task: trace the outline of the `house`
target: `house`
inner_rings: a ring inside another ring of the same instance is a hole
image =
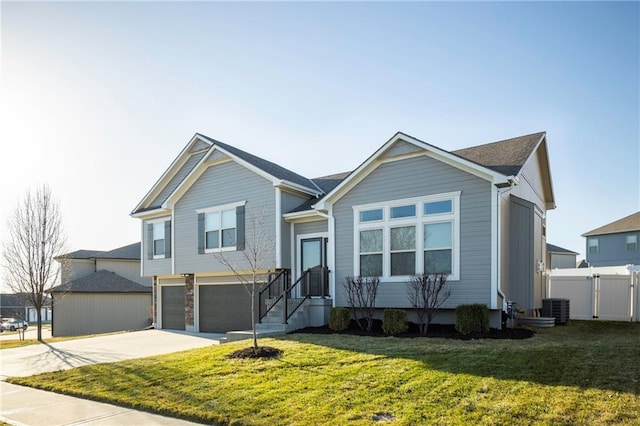
[[[638,248],[638,242],[640,234],[640,211],[630,215],[597,228],[583,234],[582,236],[586,238],[586,260],[590,266],[622,266],[631,264],[636,265],[640,265],[640,252]]]
[[[37,311],[31,304],[28,299],[17,294],[4,293],[0,295],[0,317],[12,317],[25,320],[28,322],[37,322]],[[41,311],[41,320],[46,322],[51,320],[51,301],[49,297],[47,297]]]
[[[83,335],[144,328],[151,324],[150,317],[152,298],[151,280],[140,275],[140,257],[141,243],[136,243],[108,251],[78,250],[55,258],[61,265],[61,284],[50,290],[53,302],[52,336]]]
[[[262,273],[269,276],[257,302],[262,323],[293,322],[295,308],[302,319],[299,326],[327,324],[329,306],[348,306],[343,284],[349,276],[380,276],[380,283],[376,304],[380,316],[383,308],[410,308],[406,293],[406,281],[413,275],[426,271],[447,273],[451,294],[438,321],[453,321],[453,309],[461,303],[483,303],[491,309],[491,325],[498,328],[508,301],[515,301],[522,309],[539,309],[545,296],[546,210],[555,208],[545,132],[537,133],[450,152],[399,131],[350,173],[309,179],[266,160],[198,133],[194,136],[131,213],[142,221],[142,276],[153,278],[155,327],[202,332],[220,332],[251,328],[250,298],[234,274],[215,258],[215,254],[239,265],[256,231],[253,218],[259,217],[264,223],[260,230],[268,243]]]
[[[546,263],[551,269],[558,269],[577,268],[577,262],[576,257],[578,253],[552,244],[548,243],[546,245],[547,254]]]

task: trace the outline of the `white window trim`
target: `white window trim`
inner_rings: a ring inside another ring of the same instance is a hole
[[[404,282],[411,276],[391,276],[390,229],[402,226],[416,226],[415,268],[416,274],[422,273],[424,269],[424,225],[432,223],[452,222],[452,272],[448,277],[448,281],[460,281],[460,199],[461,191],[456,191],[428,196],[402,199],[352,206],[353,212],[353,239],[354,247],[353,256],[354,262],[353,275],[357,277],[360,273],[360,231],[379,229],[383,229],[383,274],[380,278],[386,282]],[[423,203],[445,200],[452,200],[452,212],[426,215],[424,211]],[[416,216],[390,219],[390,208],[409,204],[416,204]],[[360,211],[376,209],[377,207],[383,209],[383,219],[378,221],[360,222]]]
[[[196,213],[199,214],[203,213],[204,214],[215,213],[224,211],[233,210],[240,206],[246,206],[247,201],[246,200],[238,202],[223,205],[213,206],[205,208],[196,209]],[[209,253],[216,253],[230,251],[236,251],[237,243],[237,221],[236,224],[236,245],[227,247],[210,248],[206,248],[206,226],[204,231],[205,233],[205,248],[204,252],[208,254]]]
[[[151,228],[155,229],[156,224],[162,224],[163,227],[166,221],[171,221],[171,217],[162,217],[164,218],[160,218],[146,221],[147,224],[150,224],[154,226]],[[154,245],[155,240],[153,237],[153,230],[152,231],[152,248],[151,248],[153,255],[152,259],[155,260],[160,259],[164,259],[166,258],[164,253],[162,254],[157,255],[155,254]],[[165,253],[166,251],[166,234],[164,239],[165,243]],[[173,231],[173,225],[172,227],[172,233]]]

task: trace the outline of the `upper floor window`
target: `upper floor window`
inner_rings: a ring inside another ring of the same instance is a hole
[[[198,252],[201,254],[217,251],[236,250],[244,250],[244,210],[245,202],[241,202],[226,205],[197,210],[198,216]]]
[[[234,247],[236,244],[236,210],[232,209],[215,212],[205,214],[205,249],[213,249],[229,247]]]
[[[423,272],[448,274],[451,280],[459,280],[459,204],[460,192],[456,192],[420,198],[391,201],[377,205],[354,206],[354,275],[367,276],[378,276],[391,281],[401,281],[412,275]]]
[[[165,251],[165,234],[164,223],[163,222],[159,223],[153,223],[153,253],[154,257],[159,256],[164,257]]]
[[[166,219],[160,219],[147,222],[146,238],[145,242],[146,246],[147,258],[152,259],[168,258],[171,257],[171,221]]]
[[[626,236],[626,250],[629,251],[637,251],[637,235],[630,235]]]
[[[588,253],[591,254],[598,254],[599,252],[599,239],[597,238],[589,238],[588,241]]]

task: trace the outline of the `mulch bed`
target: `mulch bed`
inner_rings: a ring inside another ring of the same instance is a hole
[[[283,352],[282,350],[275,348],[266,346],[262,346],[257,348],[251,347],[238,350],[228,355],[228,358],[273,358],[281,356]]]
[[[407,332],[394,336],[400,338],[443,338],[463,340],[482,339],[526,339],[532,337],[536,332],[527,328],[505,328],[501,330],[493,329],[486,333],[473,333],[464,335],[456,331],[454,325],[448,325],[434,324],[430,325],[427,335],[423,337],[419,332],[418,324],[409,323],[409,329]],[[294,333],[323,334],[337,334],[378,337],[386,337],[390,336],[382,331],[382,321],[378,320],[374,320],[372,331],[361,330],[353,321],[350,328],[341,332],[336,332],[332,330],[327,326],[313,327],[309,327],[295,331]]]

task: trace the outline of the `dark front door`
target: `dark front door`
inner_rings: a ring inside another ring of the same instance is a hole
[[[301,240],[301,261],[300,276],[307,273],[306,279],[308,282],[304,281],[301,290],[302,296],[326,296],[328,292],[327,271],[327,238],[318,237]]]

